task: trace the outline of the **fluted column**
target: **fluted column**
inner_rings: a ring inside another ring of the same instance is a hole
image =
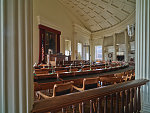
[[[102,46],[102,56],[103,62],[105,60],[105,56],[104,43],[104,37],[102,37],[103,41]]]
[[[135,60],[135,69],[136,79],[149,79],[150,81],[150,33],[149,35],[150,31],[150,0],[136,0],[136,36],[135,41],[136,45]],[[149,100],[150,92],[150,83],[148,84],[142,88],[142,95],[141,93],[142,101],[142,113],[146,113],[150,111],[150,107],[149,109],[150,103],[150,98]]]
[[[150,30],[150,26],[149,28],[150,20],[150,7],[149,9],[150,1],[148,0],[137,0],[136,5],[136,39],[135,37],[136,45],[136,50],[135,48],[136,52],[135,56],[136,62],[135,68],[136,70],[136,76],[137,80],[139,78],[143,78],[150,79],[150,70],[149,72],[150,68],[150,34],[149,36]]]
[[[73,50],[72,54],[73,52],[72,56],[73,60],[76,60],[77,52],[77,40],[76,42],[77,38],[77,32],[74,32],[73,41],[72,40],[73,44],[73,48],[72,52]]]
[[[117,50],[116,45],[116,34],[113,34],[113,44],[114,48],[113,57],[113,61],[116,61],[116,56],[117,58],[116,54],[117,52],[116,48]]]
[[[0,113],[30,113],[31,109],[32,109],[33,99],[33,86],[32,65],[32,0],[0,0],[0,31]]]
[[[125,48],[126,46],[125,51],[125,62],[128,62],[129,53],[128,50],[129,45],[127,32],[128,31],[124,30],[125,42]]]

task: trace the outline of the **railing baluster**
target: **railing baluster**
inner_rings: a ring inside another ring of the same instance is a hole
[[[93,111],[93,103],[91,99],[90,101],[90,113],[94,112]]]
[[[74,105],[72,105],[73,113],[76,113],[76,106]]]
[[[116,112],[114,113],[119,113],[119,92],[117,92],[116,95]]]
[[[66,113],[66,108],[62,108],[62,113]]]
[[[137,107],[138,105],[137,109],[138,113],[140,113],[141,107],[141,103],[140,90],[140,85],[138,88],[138,102]]]
[[[124,91],[121,91],[121,113],[124,113]]]
[[[135,86],[134,91],[134,113],[138,112],[137,111],[137,88]]]
[[[126,90],[126,102],[125,109],[125,113],[129,113],[129,106],[128,108],[129,102],[129,90]]]
[[[84,113],[84,102],[82,102],[82,113]]]
[[[113,113],[113,94],[111,94],[111,104],[110,109],[110,113]]]
[[[101,104],[100,100],[101,101],[99,97],[97,100],[97,113],[100,113],[100,108]]]
[[[133,89],[131,87],[130,92],[130,104],[129,113],[133,113]]]
[[[107,113],[107,96],[103,97],[105,98],[104,111],[104,113]]]

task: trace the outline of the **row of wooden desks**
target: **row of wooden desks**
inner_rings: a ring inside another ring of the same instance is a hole
[[[34,76],[34,81],[40,83],[41,88],[39,87],[35,89],[40,90],[44,90],[43,87],[46,89],[52,89],[55,83],[56,84],[62,83],[70,81],[74,81],[74,84],[78,85],[82,84],[84,78],[86,78],[99,77],[101,74],[102,73],[110,71],[112,71],[125,68],[129,66],[127,65],[123,66],[119,66],[112,68],[103,69],[89,70],[82,71],[68,72],[63,72],[59,74],[59,78],[58,78],[56,73],[42,74],[38,74]]]
[[[50,68],[52,67],[47,68],[49,67],[45,68],[35,69],[35,74],[37,72],[38,73],[40,71],[47,71],[52,72],[52,70],[58,71],[63,70],[67,70],[68,71],[71,69],[69,68],[73,69],[77,68],[76,69],[86,68],[90,67],[90,65],[84,65],[82,66],[73,66],[69,67],[71,66],[61,67],[56,67]],[[105,66],[105,64],[100,64],[98,65],[91,65],[91,68],[92,67],[96,67]],[[106,63],[106,65],[107,65],[107,64]]]

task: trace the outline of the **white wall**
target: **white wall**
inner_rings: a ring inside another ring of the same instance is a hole
[[[73,24],[75,23],[79,25],[79,26],[83,26],[78,19],[63,7],[62,4],[61,4],[55,0],[33,0],[33,63],[36,62],[38,62],[39,54],[39,33],[38,24],[42,24],[44,25],[55,29],[61,31],[60,46],[60,51],[61,53],[65,53],[65,41],[66,39],[71,41],[72,45],[72,50],[74,50],[74,45],[73,47],[74,41],[74,28]],[[89,37],[84,37],[81,35],[79,33],[75,40],[76,42],[80,41],[84,43],[85,40],[86,41],[88,42],[89,41]],[[72,58],[74,58],[73,55]],[[83,39],[84,41],[82,41]]]

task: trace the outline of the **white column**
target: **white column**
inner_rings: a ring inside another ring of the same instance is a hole
[[[103,62],[105,60],[105,56],[104,45],[104,37],[102,37],[103,41],[102,46],[102,56]]]
[[[32,0],[0,0],[0,53],[0,113],[30,113],[32,108],[33,102],[33,86],[32,65]]]
[[[90,59],[89,57],[90,62],[95,60],[92,58],[96,55],[92,54],[92,50],[94,50],[93,47],[93,41],[91,36],[89,40],[90,50],[90,54],[89,52],[90,56]]]
[[[116,54],[117,52],[116,48],[117,50],[116,45],[116,34],[113,34],[113,44],[114,48],[113,57],[113,61],[116,61],[116,56],[117,58]]]
[[[150,81],[150,0],[136,0],[136,35],[135,42],[136,46],[135,59],[135,69],[136,79],[149,79]],[[150,94],[150,83],[148,84],[142,88],[142,113],[148,113],[150,110],[150,98],[149,100]]]
[[[74,35],[72,41],[73,39],[73,45],[72,43],[73,49],[72,48],[73,53],[72,56],[72,60],[76,60],[77,52],[77,40],[76,42],[77,38],[77,32],[74,32]]]
[[[128,31],[124,30],[125,42],[125,62],[128,62],[128,58],[129,56],[128,53],[129,55],[128,51],[129,45],[127,32]]]

